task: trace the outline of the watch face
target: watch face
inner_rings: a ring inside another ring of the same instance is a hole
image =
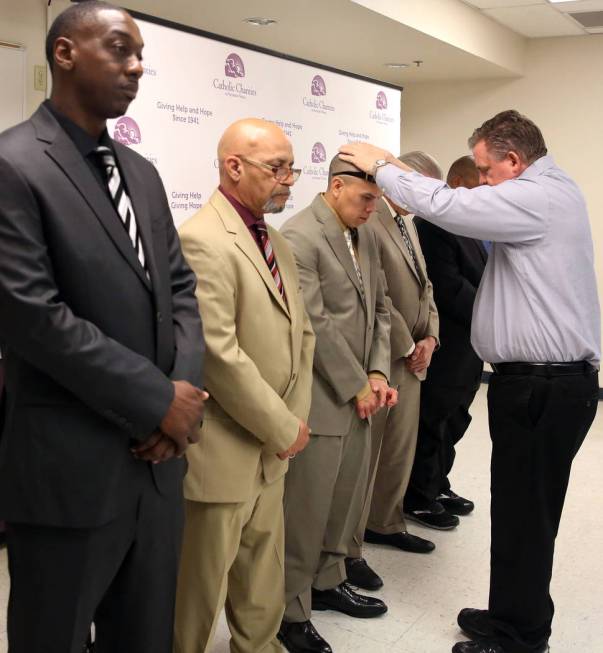
[[[386,165],[387,161],[383,159],[378,159],[375,163],[376,167],[380,167],[384,165]]]

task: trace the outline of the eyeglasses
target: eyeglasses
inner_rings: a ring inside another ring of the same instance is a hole
[[[292,168],[285,166],[275,166],[248,158],[238,154],[238,158],[239,158],[247,163],[270,170],[277,181],[282,182],[287,181],[291,176],[294,183],[298,180],[301,174],[301,169],[297,168]]]

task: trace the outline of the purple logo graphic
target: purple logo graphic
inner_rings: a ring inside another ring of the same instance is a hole
[[[313,145],[312,150],[311,159],[313,163],[321,163],[326,161],[326,151],[322,143],[317,142]]]
[[[245,68],[242,60],[240,56],[235,53],[231,53],[226,59],[225,64],[225,75],[228,77],[245,77]]]
[[[379,110],[384,110],[388,108],[387,98],[384,92],[380,91],[377,96],[376,103],[376,108]]]
[[[317,96],[323,96],[327,93],[326,89],[326,85],[324,79],[319,75],[317,75],[312,79],[311,90],[312,95]]]
[[[127,116],[123,116],[116,122],[113,136],[116,141],[127,146],[133,145],[141,143],[141,132],[137,123],[131,118]]]

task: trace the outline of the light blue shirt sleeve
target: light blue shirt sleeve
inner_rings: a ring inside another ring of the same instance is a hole
[[[547,205],[546,195],[542,188],[530,178],[519,177],[494,186],[479,186],[473,189],[460,188],[452,189],[444,182],[427,177],[415,172],[406,172],[391,164],[378,169],[376,178],[385,195],[400,207],[425,219],[455,234],[482,240],[511,243],[530,243],[542,238],[548,227],[549,213],[543,210]]]

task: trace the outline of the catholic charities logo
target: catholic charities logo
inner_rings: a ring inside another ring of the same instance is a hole
[[[316,75],[312,80],[311,87],[311,94],[315,96],[325,96],[327,92],[326,89],[326,85],[324,79],[320,75]]]
[[[322,163],[326,161],[326,151],[322,143],[316,142],[313,146],[311,156],[312,163]]]
[[[377,95],[376,104],[376,108],[379,110],[383,110],[387,109],[388,105],[387,101],[387,97],[383,91],[380,91]]]
[[[336,110],[333,106],[328,104],[323,98],[327,95],[327,89],[325,81],[321,75],[315,75],[312,79],[310,86],[311,97],[303,96],[303,103],[307,108],[316,113],[320,113],[324,114]]]
[[[328,177],[328,169],[321,165],[319,165],[326,161],[327,155],[324,145],[320,142],[316,142],[312,147],[311,152],[311,161],[312,165],[304,166],[303,171],[304,174],[309,176],[316,180],[323,181]]]
[[[232,53],[226,58],[225,65],[225,75],[228,77],[245,77],[245,69],[244,64],[240,56],[236,53]]]
[[[224,65],[224,74],[227,79],[214,78],[213,83],[213,88],[224,91],[225,95],[244,99],[249,96],[254,96],[258,94],[254,88],[239,81],[234,81],[244,79],[246,75],[245,66],[243,60],[238,54],[233,52],[226,57]]]
[[[396,119],[387,112],[388,106],[387,96],[384,91],[379,91],[376,97],[375,104],[376,110],[369,110],[369,116],[370,118],[380,124],[385,125],[390,125],[395,122]]]
[[[116,122],[113,137],[115,141],[127,146],[136,145],[141,143],[141,132],[137,123],[131,117],[123,116]]]

